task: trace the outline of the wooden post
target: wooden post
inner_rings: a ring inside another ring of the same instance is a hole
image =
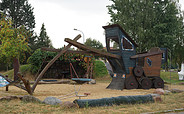
[[[8,91],[9,86],[7,84],[6,88],[6,91]],[[6,75],[6,78],[8,78],[8,75]]]
[[[89,70],[88,72],[89,68],[89,57],[87,57],[87,80],[89,77]]]
[[[91,63],[91,68],[90,75],[90,79],[94,78],[92,77],[93,73],[93,63]]]
[[[17,74],[19,71],[19,67],[20,67],[19,63],[19,59],[18,58],[14,58],[13,61],[14,75],[14,81],[18,80],[19,79],[17,75]]]
[[[25,86],[27,92],[31,95],[33,94],[31,88],[29,80],[25,80],[20,73],[17,73],[17,75],[23,82]]]
[[[35,82],[32,87],[32,91],[33,93],[38,83],[44,74],[53,63],[64,53],[72,46],[72,44],[68,44],[65,48],[54,57],[45,67],[41,72],[37,78]],[[80,34],[74,38],[74,41],[76,41],[82,36]]]

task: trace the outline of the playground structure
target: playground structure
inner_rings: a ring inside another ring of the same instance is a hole
[[[148,52],[136,54],[136,49],[138,46],[122,28],[118,25],[110,25],[108,26],[104,26],[106,38],[106,44],[107,52],[106,52],[86,46],[85,45],[78,42],[76,41],[82,36],[80,35],[77,36],[72,40],[68,38],[65,38],[65,42],[69,43],[68,45],[61,50],[57,50],[58,54],[49,62],[47,64],[40,73],[31,88],[29,81],[24,79],[19,73],[19,77],[23,82],[25,86],[19,85],[21,84],[16,84],[16,86],[22,89],[27,91],[28,93],[32,95],[39,81],[40,81],[44,74],[49,68],[61,55],[70,51],[72,50],[68,50],[72,45],[83,51],[72,51],[72,53],[92,54],[96,56],[106,57],[112,67],[113,71],[114,74],[111,82],[107,88],[111,89],[115,89],[122,90],[126,88],[127,89],[135,89],[139,88],[146,89],[150,89],[151,87],[158,88],[162,88],[164,87],[164,83],[162,79],[160,77],[160,70],[161,66],[162,54],[163,52],[158,48],[153,48],[148,51]],[[42,48],[42,50],[51,51],[57,51],[54,49],[46,48]],[[3,76],[7,81],[11,83],[12,81]]]
[[[114,89],[119,89],[121,90],[125,88],[128,89],[138,89],[136,88],[150,89],[151,87],[158,88],[162,88],[164,87],[164,83],[162,79],[160,77],[160,71],[163,51],[162,51],[158,48],[153,48],[151,49],[147,52],[136,54],[136,49],[138,46],[131,38],[120,26],[116,24],[117,25],[104,26],[106,37],[106,47],[108,52],[114,54],[119,55],[122,57],[119,59],[111,58],[107,58],[112,67],[114,73],[115,73],[111,83],[110,84],[107,88]]]

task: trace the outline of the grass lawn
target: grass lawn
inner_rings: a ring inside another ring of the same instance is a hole
[[[161,72],[161,77],[165,82],[173,84],[177,84],[183,82],[184,82],[184,81],[180,81],[179,78],[178,73],[176,72]]]

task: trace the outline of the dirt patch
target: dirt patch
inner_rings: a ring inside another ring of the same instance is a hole
[[[62,100],[65,101],[72,101],[76,99],[78,99],[78,97],[76,97],[75,96],[74,92],[79,90],[78,94],[80,95],[84,95],[84,93],[90,93],[90,95],[86,97],[82,98],[83,99],[95,99],[109,97],[125,96],[132,95],[144,95],[153,93],[155,89],[151,89],[147,90],[140,89],[126,90],[125,89],[121,91],[122,90],[116,90],[106,89],[106,88],[108,85],[108,83],[100,83],[96,82],[98,83],[93,85],[87,84],[80,85],[74,84],[42,84],[37,86],[33,95],[41,100],[45,100],[44,99],[49,96],[53,96],[59,98],[59,97],[64,98],[64,97],[60,97],[69,94],[71,94],[75,97],[65,99]],[[10,86],[9,89],[9,91],[5,91],[5,87],[1,88],[0,89],[0,97],[11,95],[27,95],[27,92],[24,91],[14,86]],[[184,89],[183,86],[179,85],[173,85],[170,87],[169,85],[169,88],[173,88]]]
[[[85,84],[81,85],[75,84],[38,84],[36,88],[34,94],[35,97],[41,99],[39,100],[44,100],[46,97],[51,96],[59,98],[63,101],[72,101],[79,98],[80,97],[76,97],[74,92],[78,91],[79,89],[78,95],[84,95],[84,93],[90,93],[90,95],[86,97],[81,98],[84,99],[95,99],[111,97],[123,96],[134,95],[142,95],[151,94],[156,90],[154,89],[145,90],[143,89],[137,89],[127,90],[125,89],[121,91],[122,90],[116,90],[106,89],[106,88],[108,85],[108,83],[104,83],[96,82],[98,83],[93,85],[91,84]],[[9,91],[5,91],[5,87],[0,88],[0,97],[8,96],[13,95],[27,95],[28,93],[21,89],[14,86],[10,86],[9,89]],[[183,85],[168,85],[169,89],[179,89],[184,90]],[[72,94],[73,95],[69,95],[74,97],[63,99],[62,98],[66,97],[70,97],[68,96],[64,96],[68,94]]]
[[[107,114],[114,113],[130,113],[128,114],[136,113],[151,112],[168,110],[175,109],[183,108],[184,102],[184,96],[183,98],[184,93],[176,93],[178,94],[163,95],[162,98],[162,102],[149,103],[144,104],[126,105],[115,106],[105,107],[85,108],[80,109],[76,108],[62,108],[59,106],[52,106],[43,104],[31,103],[25,103],[18,100],[7,101],[1,102],[0,106],[1,106],[0,112],[5,113],[37,113],[82,113],[80,114],[87,113],[91,114],[96,113],[103,113]],[[81,85],[65,84],[44,84],[38,85],[36,89],[35,90],[34,96],[39,99],[43,101],[46,97],[51,96],[57,97],[58,98],[61,96],[75,92],[75,87],[77,91],[80,88],[80,92],[77,94],[82,95],[85,93],[90,93],[90,95],[81,99],[95,99],[109,97],[113,97],[131,95],[144,95],[153,93],[156,89],[145,90],[141,89],[127,90],[120,91],[122,90],[115,90],[105,89],[108,85],[110,83],[98,82],[94,85],[84,84],[80,87]],[[0,97],[14,95],[28,95],[28,93],[14,86],[9,86],[9,92],[5,91],[5,87],[1,88],[0,89]],[[184,90],[183,85],[168,85],[169,89],[179,89]],[[73,97],[66,99],[62,100],[63,102],[67,101],[71,101],[71,102],[76,99],[78,99],[78,97]]]

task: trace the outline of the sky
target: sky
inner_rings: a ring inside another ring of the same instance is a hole
[[[105,47],[105,40],[104,29],[101,27],[107,25],[108,22],[110,22],[110,15],[108,14],[108,10],[106,6],[112,4],[112,2],[108,0],[29,0],[29,2],[32,6],[34,8],[34,12],[36,24],[34,31],[38,34],[40,33],[41,26],[44,22],[47,33],[51,40],[54,47],[56,48],[60,48],[68,44],[63,40],[66,38],[70,38],[72,39],[79,34],[81,34],[82,38],[78,41],[82,43],[84,39],[85,40],[88,38],[97,39],[95,40],[100,41]],[[180,5],[181,3],[182,10],[184,10],[184,0],[180,0]],[[74,30],[74,28],[80,30],[78,31]]]
[[[109,22],[110,22],[110,15],[108,15],[108,11],[106,7],[106,6],[111,4],[112,3],[108,0],[29,0],[29,2],[32,6],[34,8],[34,12],[36,24],[35,30],[37,34],[39,34],[42,23],[44,22],[47,33],[51,40],[54,47],[56,48],[60,48],[68,44],[63,40],[66,38],[70,38],[72,39],[79,34],[83,35],[82,36],[79,40],[79,42],[83,43],[83,40],[89,38],[95,39],[101,42],[105,47],[105,40],[104,29],[101,27],[104,26]],[[78,30],[81,30],[79,31],[74,30],[74,28]]]

